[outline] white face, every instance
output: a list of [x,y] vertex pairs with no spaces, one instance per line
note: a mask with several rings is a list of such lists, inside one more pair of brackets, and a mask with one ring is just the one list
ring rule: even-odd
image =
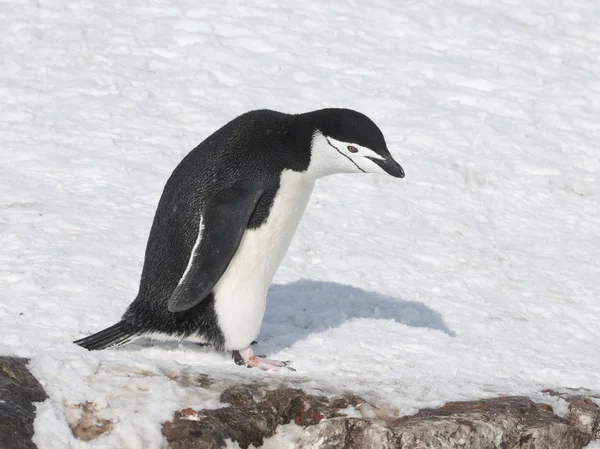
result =
[[319,178],[328,175],[340,173],[369,173],[388,174],[385,170],[369,158],[377,159],[382,161],[386,159],[369,148],[350,142],[344,142],[324,135],[318,131],[313,136],[311,147],[311,160],[307,173],[315,178]]

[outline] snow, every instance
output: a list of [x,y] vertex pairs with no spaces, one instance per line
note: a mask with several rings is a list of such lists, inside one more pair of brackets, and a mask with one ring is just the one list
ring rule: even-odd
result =
[[263,449],[292,449],[296,440],[300,438],[304,429],[292,422],[284,425],[278,426],[276,433],[271,437],[265,440],[262,446],[259,446]]
[[[536,395],[543,388],[600,390],[599,317],[600,177],[600,20],[594,0],[566,4],[555,0],[399,3],[393,0],[320,2],[154,0],[121,2],[46,0],[5,0],[0,11],[0,315],[0,354],[31,357],[31,367],[51,398],[38,406],[35,441],[39,448],[161,448],[160,424],[181,407],[211,408],[223,406],[212,392],[174,381],[163,373],[185,369],[220,376],[309,378],[313,385],[348,389],[407,413],[448,401],[512,394]],[[115,323],[136,294],[148,231],[164,183],[181,158],[210,133],[241,112],[264,107],[298,113],[327,106],[351,107],[369,115],[382,128],[392,153],[407,172],[404,180],[377,175],[339,175],[320,180],[271,291],[256,352],[292,362],[296,372],[264,373],[236,366],[228,357],[188,344],[135,344],[113,351],[87,352],[71,341]],[[114,421],[113,432],[87,444],[70,435],[65,409],[86,401],[95,401],[103,417]]]

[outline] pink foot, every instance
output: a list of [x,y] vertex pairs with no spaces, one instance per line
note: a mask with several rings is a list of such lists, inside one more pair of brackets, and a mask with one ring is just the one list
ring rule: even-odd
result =
[[253,367],[257,367],[263,370],[278,370],[283,367],[286,367],[291,370],[296,371],[292,368],[287,366],[289,362],[266,359],[266,358],[255,355],[253,350],[250,346],[238,351],[233,351],[233,357],[236,364],[240,365],[244,365],[250,368]]

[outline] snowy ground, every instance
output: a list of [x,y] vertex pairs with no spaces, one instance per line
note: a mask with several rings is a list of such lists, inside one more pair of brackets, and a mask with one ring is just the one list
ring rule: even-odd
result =
[[[196,388],[186,388],[164,377],[145,374],[183,367],[215,375],[299,376],[392,403],[403,415],[441,402],[502,394],[531,394],[543,388],[600,388],[600,303],[597,277],[600,265],[600,15],[597,2],[458,0],[453,2],[377,0],[320,2],[166,0],[115,2],[51,0],[3,0],[0,11],[0,354],[31,357],[33,370],[51,396],[39,409],[35,425],[38,448],[160,448],[160,425],[178,407],[219,407],[217,398]],[[293,362],[297,373],[268,374],[240,367],[224,356],[189,345],[134,345],[117,350],[90,353],[70,342],[114,323],[136,294],[147,236],[163,183],[183,156],[215,129],[245,110],[265,107],[298,113],[329,106],[351,107],[370,115],[384,132],[393,154],[406,170],[405,180],[373,175],[341,175],[320,181],[271,292],[257,352]],[[111,434],[90,444],[75,441],[67,427],[63,404],[95,400],[116,426]]]

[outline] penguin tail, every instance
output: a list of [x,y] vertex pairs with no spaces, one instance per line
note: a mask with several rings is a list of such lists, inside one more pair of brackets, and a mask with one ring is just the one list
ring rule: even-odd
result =
[[129,324],[124,321],[120,321],[114,325],[89,336],[72,342],[91,351],[94,350],[100,350],[111,347],[115,347],[124,345],[130,342],[140,336],[140,333]]

